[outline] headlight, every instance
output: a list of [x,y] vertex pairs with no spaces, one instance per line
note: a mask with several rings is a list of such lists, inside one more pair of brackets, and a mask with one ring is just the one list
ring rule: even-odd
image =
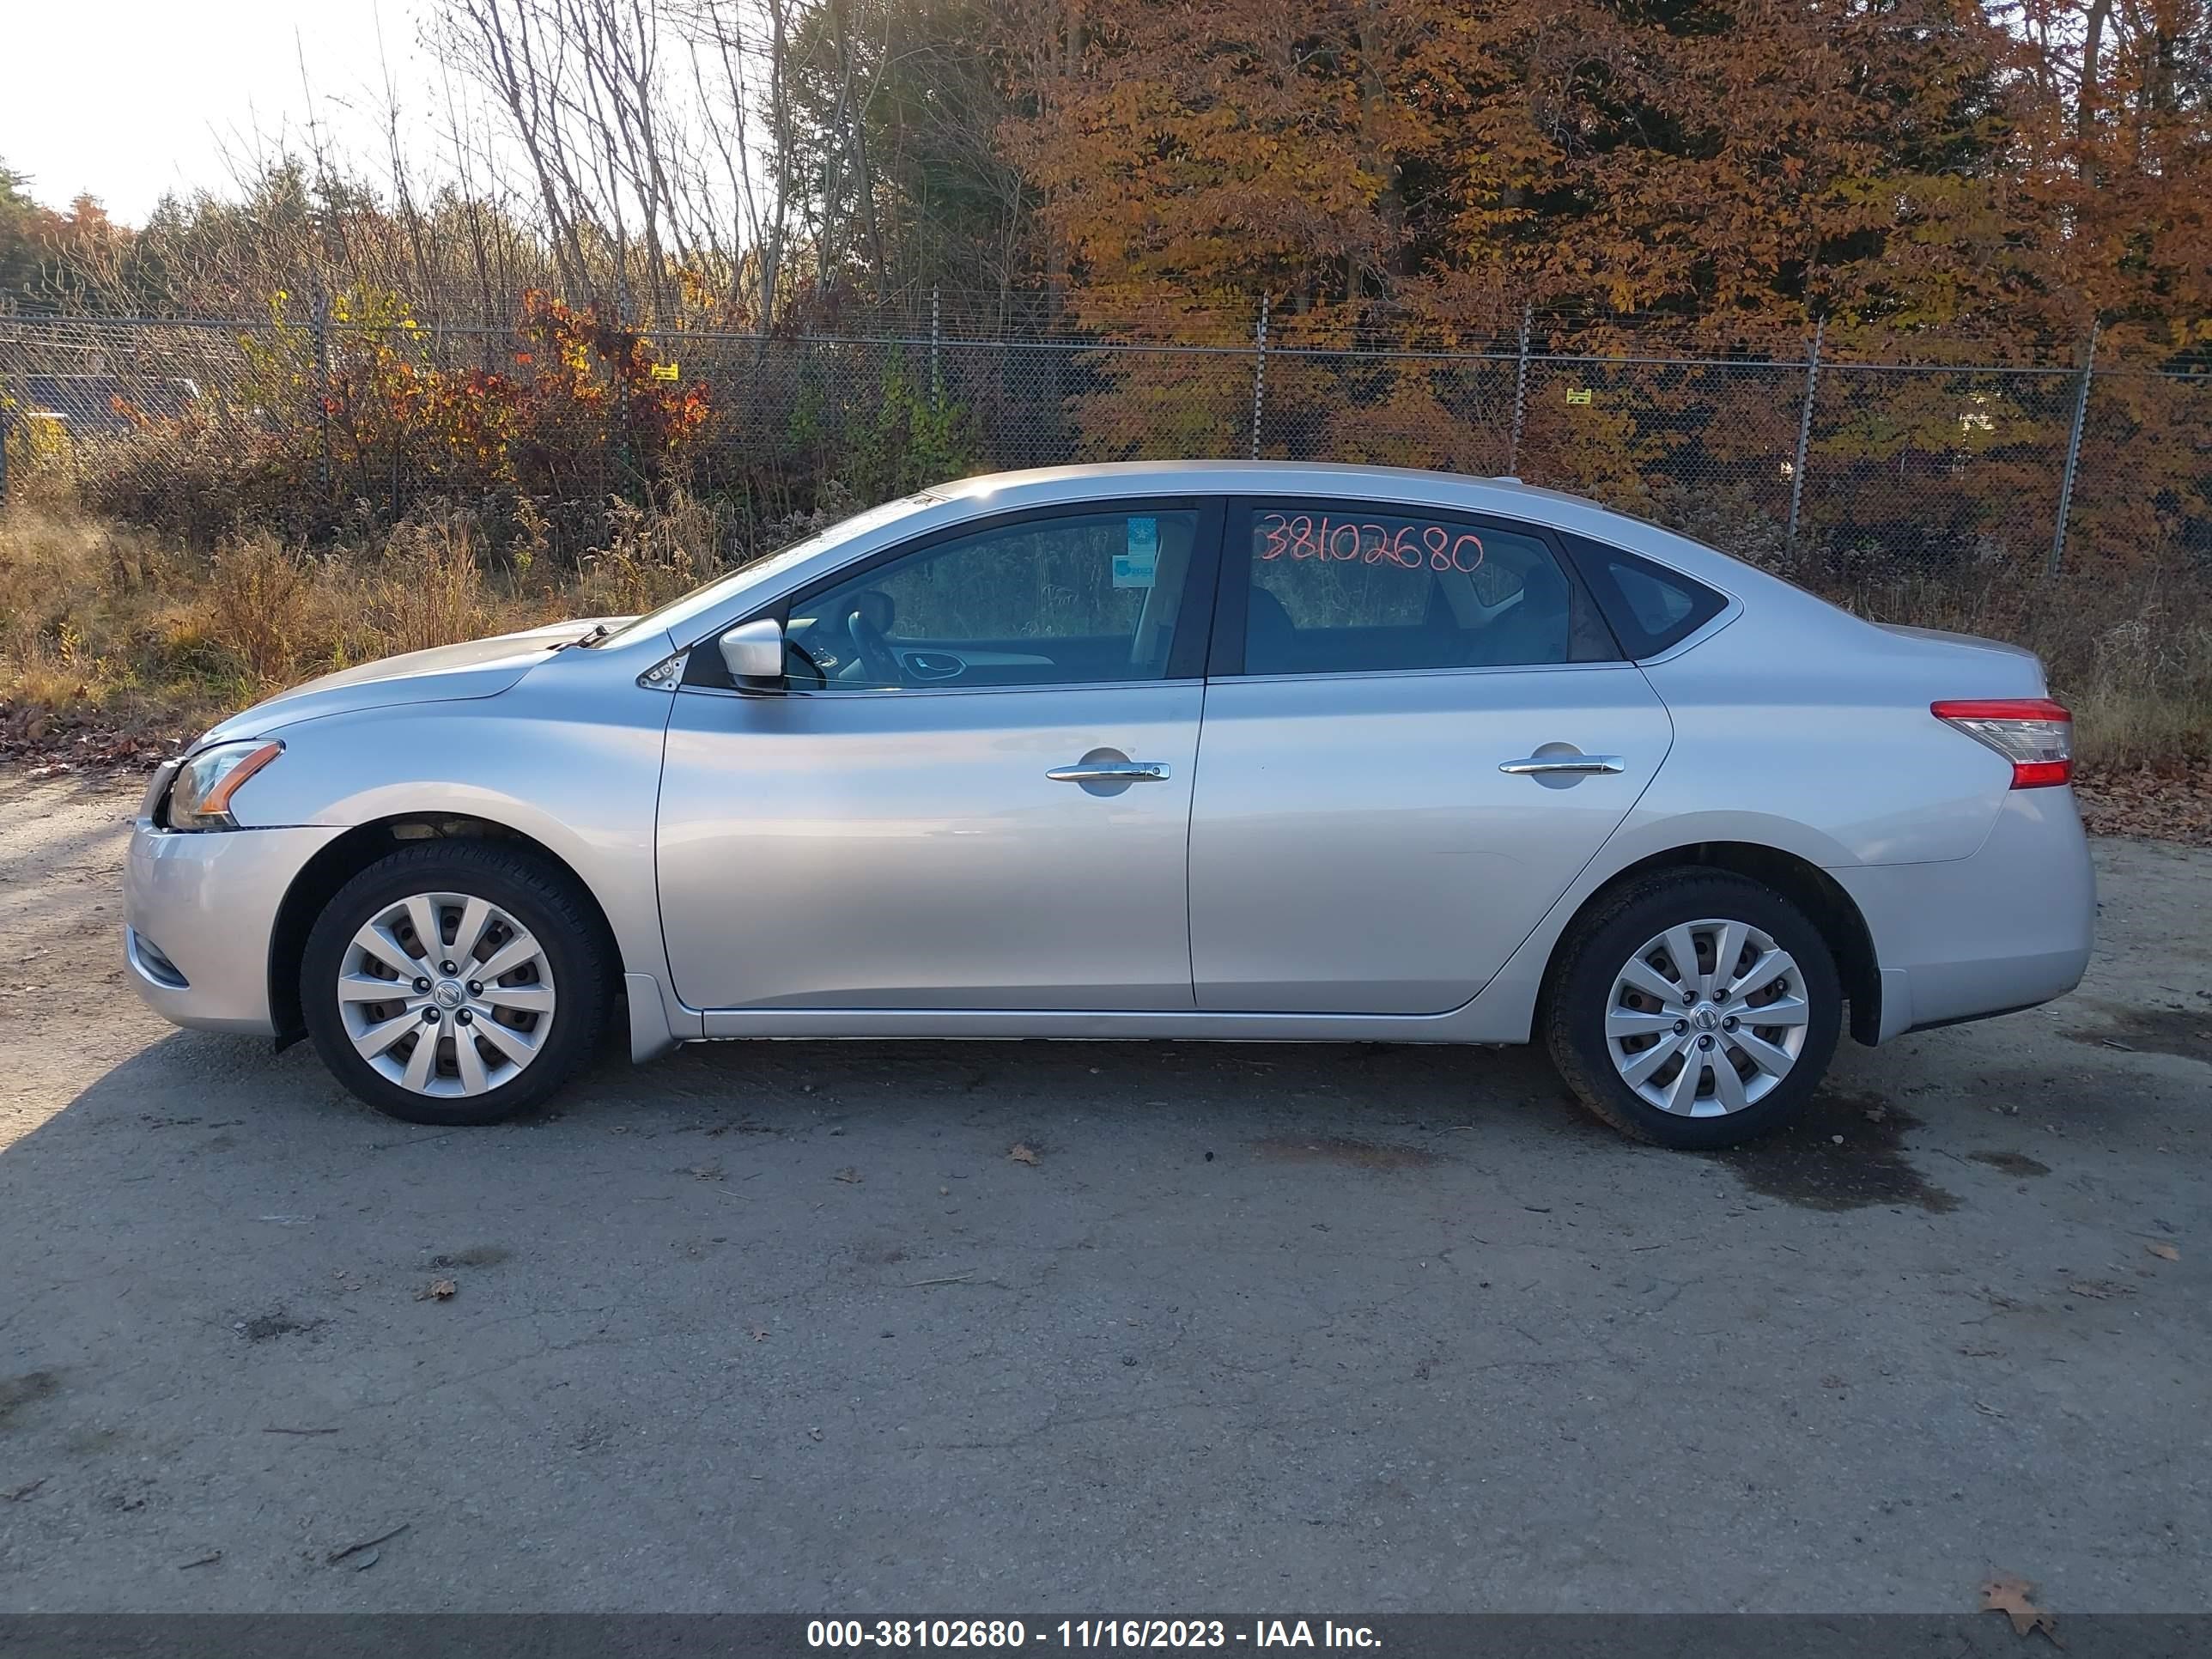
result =
[[205,830],[237,828],[228,809],[231,798],[241,785],[284,751],[282,742],[251,740],[216,744],[191,757],[181,765],[170,787],[165,817],[168,828],[181,830]]

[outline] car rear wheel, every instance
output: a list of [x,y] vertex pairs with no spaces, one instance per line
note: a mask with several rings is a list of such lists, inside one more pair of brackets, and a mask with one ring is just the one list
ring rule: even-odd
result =
[[607,1012],[607,974],[587,902],[566,873],[526,852],[483,842],[436,841],[402,849],[371,866],[342,888],[314,924],[302,957],[301,996],[308,1030],[326,1066],[358,1096],[379,1110],[410,1121],[450,1127],[495,1122],[543,1100],[574,1073],[592,1053]]
[[1677,1149],[1711,1149],[1738,1144],[1779,1128],[1800,1111],[1824,1079],[1840,1031],[1842,994],[1832,957],[1817,928],[1786,898],[1757,882],[1723,872],[1664,872],[1627,886],[1572,927],[1556,960],[1545,999],[1544,1034],[1556,1065],[1576,1095],[1600,1118],[1633,1137]]

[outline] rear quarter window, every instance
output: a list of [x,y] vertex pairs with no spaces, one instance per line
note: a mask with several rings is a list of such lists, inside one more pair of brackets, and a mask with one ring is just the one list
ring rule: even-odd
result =
[[1725,596],[1687,577],[1625,550],[1564,532],[1561,537],[1626,657],[1638,660],[1660,654],[1690,636],[1726,607]]

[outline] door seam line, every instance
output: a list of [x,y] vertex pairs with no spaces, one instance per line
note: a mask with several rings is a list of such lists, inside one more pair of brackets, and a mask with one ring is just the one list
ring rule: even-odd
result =
[[1206,708],[1211,678],[1201,678],[1200,684],[1200,703],[1194,738],[1190,787],[1186,811],[1184,860],[1185,927],[1185,951],[1191,1012],[1200,1012],[1196,989],[1192,848],[1194,841],[1197,798],[1202,761]]

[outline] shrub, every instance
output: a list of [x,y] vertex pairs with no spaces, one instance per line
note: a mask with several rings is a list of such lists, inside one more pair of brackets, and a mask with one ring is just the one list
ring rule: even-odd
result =
[[639,332],[532,290],[501,368],[461,368],[392,295],[355,292],[338,298],[320,328],[299,321],[283,293],[273,298],[268,325],[238,336],[241,368],[232,382],[170,417],[138,416],[134,432],[83,442],[76,462],[95,511],[165,531],[203,549],[252,528],[314,541],[397,525],[424,495],[475,497],[480,520],[523,517],[526,501],[565,551],[604,534],[604,522],[553,508],[553,502],[601,503],[611,494],[641,497],[682,480],[710,412],[703,383],[684,386],[658,377],[653,342]]

